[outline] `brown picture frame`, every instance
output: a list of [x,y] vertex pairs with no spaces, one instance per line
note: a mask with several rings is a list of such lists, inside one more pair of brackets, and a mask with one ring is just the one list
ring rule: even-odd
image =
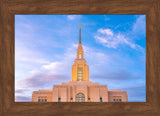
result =
[[[160,79],[160,35],[159,37],[160,29],[160,0],[1,0],[0,4],[1,8],[0,17],[0,116],[53,116],[57,115],[68,116],[90,115],[91,116],[109,116],[113,115],[126,116],[160,116],[160,85],[159,87]],[[146,102],[133,102],[111,103],[73,103],[44,103],[22,102],[14,102],[14,91],[15,93],[14,84],[14,61],[15,57],[14,44],[14,14],[145,14],[146,16]]]

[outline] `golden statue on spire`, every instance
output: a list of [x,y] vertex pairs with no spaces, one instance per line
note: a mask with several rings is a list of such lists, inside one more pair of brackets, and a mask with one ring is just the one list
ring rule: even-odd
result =
[[79,28],[81,29],[81,24],[79,24]]

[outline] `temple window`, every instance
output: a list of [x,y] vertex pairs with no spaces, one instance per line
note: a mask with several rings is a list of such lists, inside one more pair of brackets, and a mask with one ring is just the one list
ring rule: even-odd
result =
[[90,98],[88,98],[89,103],[90,102]]
[[78,70],[77,74],[78,72],[77,77],[77,81],[83,81],[83,69],[82,68],[78,68]]
[[102,98],[100,98],[100,102],[102,102]]
[[41,99],[38,99],[38,102],[41,102]]
[[70,98],[71,103],[73,100],[73,98]]
[[122,102],[122,97],[120,96],[113,96],[113,102]]
[[47,99],[45,99],[45,102],[47,102]]
[[61,102],[61,98],[58,98],[58,102]]
[[79,53],[79,57],[81,60],[81,50]]

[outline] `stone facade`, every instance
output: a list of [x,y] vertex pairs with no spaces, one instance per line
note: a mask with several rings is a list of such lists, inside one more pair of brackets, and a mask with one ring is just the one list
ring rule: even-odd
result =
[[83,52],[83,48],[81,42],[81,27],[80,25],[79,34],[79,44],[77,50],[77,58],[76,58],[72,67],[71,81],[70,81],[67,83],[63,83],[60,85],[54,85],[52,90],[44,90],[34,91],[32,94],[32,102],[127,102],[128,100],[127,92],[126,91],[116,90],[108,90],[107,85],[99,85],[99,83],[96,83],[89,81],[89,67],[87,64],[86,60],[84,59]]

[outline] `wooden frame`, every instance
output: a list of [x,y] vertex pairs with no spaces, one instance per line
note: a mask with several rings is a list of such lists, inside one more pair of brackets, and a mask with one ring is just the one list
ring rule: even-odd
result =
[[[89,115],[94,116],[101,115],[110,116],[108,115],[139,116],[152,116],[160,116],[160,99],[159,101],[160,93],[160,88],[159,84],[160,80],[160,35],[159,37],[160,29],[160,4],[159,0],[1,0],[0,4],[1,8],[0,16],[0,116],[36,116],[34,115],[43,116],[66,115],[70,116],[77,115]],[[117,103],[36,103],[14,102],[14,39],[14,14],[146,14],[146,102],[139,102]]]

